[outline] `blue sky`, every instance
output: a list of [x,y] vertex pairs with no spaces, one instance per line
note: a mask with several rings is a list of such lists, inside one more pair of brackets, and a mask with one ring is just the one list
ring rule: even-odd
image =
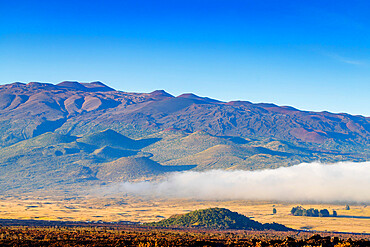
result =
[[222,100],[248,100],[254,102],[271,102],[281,105],[290,105],[307,110],[345,112],[370,116],[370,0],[341,1],[311,0],[304,1],[218,0],[111,1],[6,1],[0,0],[0,83],[39,81],[55,83],[66,80],[72,80],[85,82],[99,80],[117,89],[125,91],[148,92],[158,89],[163,89],[174,95],[189,92]]

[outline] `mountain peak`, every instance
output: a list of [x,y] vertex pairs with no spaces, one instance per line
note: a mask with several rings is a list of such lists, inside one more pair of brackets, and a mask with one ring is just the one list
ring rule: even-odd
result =
[[75,81],[64,81],[58,84],[57,85],[57,86],[65,88],[78,90],[82,91],[95,92],[101,91],[99,92],[115,91],[114,89],[106,85],[99,81],[87,83],[82,83]]
[[230,101],[226,103],[226,105],[237,106],[247,105],[251,105],[253,104],[249,101],[245,101],[238,100],[234,101]]
[[135,141],[111,129],[107,129],[102,131],[91,134],[83,137],[78,140],[80,142],[92,145],[102,147],[107,146],[123,148],[130,148],[135,146]]
[[183,94],[182,94],[176,97],[181,98],[186,98],[197,99],[201,99],[203,98],[192,93],[185,93]]
[[112,91],[116,91],[116,90],[99,81],[93,81],[95,82],[85,83],[81,83],[84,87],[88,88],[89,91],[94,91],[92,92],[98,91],[103,92]]
[[57,86],[65,88],[69,88],[72,89],[85,91],[86,89],[87,88],[78,82],[76,81],[64,81],[58,84],[57,85]]
[[188,99],[197,100],[203,101],[209,103],[221,103],[221,101],[220,101],[206,97],[202,97],[194,94],[195,93],[186,93],[182,94],[176,97],[179,98],[184,98]]
[[15,83],[11,83],[10,85],[15,86],[24,86],[27,84],[20,82],[13,82]]
[[174,96],[168,93],[164,90],[156,90],[150,93],[151,96],[160,97],[172,97],[170,98],[174,97]]
[[50,83],[33,82],[32,82],[30,82],[26,84],[27,87],[33,89],[42,89],[54,87],[54,85]]

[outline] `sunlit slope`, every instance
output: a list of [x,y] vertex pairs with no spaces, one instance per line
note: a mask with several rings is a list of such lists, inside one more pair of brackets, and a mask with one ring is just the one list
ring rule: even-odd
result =
[[[293,165],[305,162],[310,162],[320,160],[324,162],[335,162],[344,159],[343,155],[318,150],[314,150],[296,146],[287,142],[276,141],[267,139],[262,140],[246,138],[220,137],[214,136],[202,131],[191,133],[184,133],[183,131],[170,130],[164,131],[151,136],[161,137],[157,142],[143,149],[153,155],[152,159],[166,165],[194,165],[198,166],[193,170],[228,169],[234,169],[251,170]],[[348,155],[351,160],[360,161],[362,160]]]
[[148,178],[170,172],[180,171],[184,171],[193,168],[193,166],[163,166],[156,162],[146,157],[124,157],[109,163],[106,163],[100,166],[99,171],[97,174],[97,178],[110,182],[115,182],[130,181],[134,179]]
[[164,162],[170,160],[186,157],[190,155],[194,155],[216,145],[229,143],[226,139],[214,136],[211,135],[203,131],[199,131],[192,133],[188,133],[181,131],[171,130],[167,130],[150,136],[156,137],[160,137],[159,141],[143,149],[144,150],[153,154],[153,159],[159,162]]

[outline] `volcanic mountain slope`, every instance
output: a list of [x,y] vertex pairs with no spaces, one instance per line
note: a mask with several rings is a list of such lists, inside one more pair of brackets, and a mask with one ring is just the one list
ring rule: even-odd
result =
[[86,83],[70,82],[63,82],[56,85],[45,83],[32,82],[27,84],[15,83],[0,86],[0,191],[39,189],[60,185],[61,189],[69,185],[129,181],[161,175],[167,172],[191,169],[200,171],[212,169],[236,169],[251,170],[293,165],[303,162],[310,162],[319,160],[323,162],[354,161],[370,160],[370,118],[352,115],[301,111],[291,107],[281,107],[271,104],[255,104],[245,101],[223,102],[190,94],[185,94],[175,97],[161,90],[150,93],[130,93],[117,91],[99,82]]
[[162,176],[170,172],[192,170],[230,169],[251,170],[267,168],[272,168],[319,160],[330,162],[344,160],[361,161],[361,158],[351,155],[344,156],[336,153],[314,151],[278,141],[265,141],[239,138],[221,137],[214,136],[202,131],[191,133],[174,130],[165,130],[140,139],[132,139],[112,130],[108,129],[83,136],[73,136],[50,132],[17,143],[0,149],[0,193],[29,192],[41,190],[49,191],[53,189],[64,190],[74,190],[103,184],[148,179],[154,179],[158,176]]
[[[152,159],[159,162],[164,165],[197,165],[193,170],[201,171],[215,169],[251,170],[271,168],[294,165],[304,162],[320,161],[330,163],[346,160],[357,161],[364,161],[365,159],[356,155],[348,154],[344,155],[336,152],[313,150],[308,148],[299,147],[282,141],[256,140],[241,138],[217,137],[201,131],[185,135],[181,130],[177,135],[175,131],[171,130],[158,133],[150,136],[163,136],[160,140],[155,143],[144,148],[143,151],[153,154]],[[169,131],[168,137],[164,134]]]
[[0,86],[0,135],[1,145],[5,146],[49,132],[55,131],[62,134],[84,135],[109,128],[120,132],[130,137],[142,137],[169,128],[173,128],[191,132],[202,130],[215,136],[228,136],[254,138],[260,139],[267,138],[323,149],[327,149],[345,152],[369,152],[370,138],[370,119],[362,116],[354,116],[347,114],[335,114],[327,112],[315,112],[301,111],[291,107],[282,107],[271,104],[255,104],[245,101],[223,102],[190,94],[185,94],[175,97],[163,91],[155,91],[151,93],[129,93],[117,91],[99,82],[88,83],[64,82],[56,85],[32,82],[27,84],[15,83]]
[[109,163],[103,164],[100,168],[97,177],[106,181],[113,182],[132,181],[130,180],[141,178],[150,178],[154,176],[163,175],[164,173],[171,172],[182,171],[191,169],[195,167],[195,165],[183,166],[163,166],[156,162],[146,157],[124,157]]
[[28,192],[40,190],[50,190],[56,187],[61,190],[69,189],[80,186],[98,185],[102,183],[130,181],[147,177],[151,177],[161,175],[168,172],[189,170],[195,166],[163,166],[149,158],[152,154],[143,152],[140,149],[152,143],[154,139],[147,139],[135,140],[131,139],[111,130],[107,130],[80,137],[48,132],[34,138],[28,139],[7,147],[0,149],[0,193],[11,192]]
[[167,227],[195,227],[215,229],[226,229],[249,230],[269,230],[286,231],[290,231],[294,229],[292,229],[280,224],[275,223],[269,224],[262,224],[247,217],[238,213],[234,212],[224,208],[208,208],[210,209],[205,209],[193,211],[186,214],[180,215],[174,215],[167,219],[156,222],[145,224],[150,226]]
[[159,162],[165,162],[170,160],[177,159],[193,155],[212,147],[216,145],[223,144],[231,143],[227,139],[211,135],[203,131],[199,131],[192,133],[176,130],[166,130],[147,136],[154,138],[158,138],[158,142],[143,149],[144,151],[152,153],[154,155],[154,159]]
[[[0,133],[1,146],[6,146],[22,140],[37,136],[47,132],[52,132],[67,124],[69,126],[68,133],[78,126],[69,125],[68,121],[75,120],[83,126],[89,125],[100,125],[96,128],[100,130],[107,129],[100,126],[106,126],[111,124],[109,119],[104,120],[100,123],[93,121],[97,116],[101,117],[110,109],[114,109],[109,114],[117,113],[131,104],[146,103],[163,98],[170,97],[165,94],[159,94],[155,92],[152,94],[140,94],[119,92],[114,90],[99,82],[88,83],[68,82],[63,82],[57,85],[33,82],[26,84],[16,83],[0,86]],[[83,134],[96,132],[96,130],[83,132]]]

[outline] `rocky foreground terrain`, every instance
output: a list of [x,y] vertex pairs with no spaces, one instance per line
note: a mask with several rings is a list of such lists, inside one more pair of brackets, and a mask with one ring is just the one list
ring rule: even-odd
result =
[[266,246],[284,247],[289,246],[300,247],[306,246],[341,247],[347,246],[366,247],[370,245],[369,236],[362,235],[340,234],[332,234],[326,233],[320,234],[288,232],[260,231],[225,231],[181,229],[173,229],[169,230],[126,226],[116,227],[111,227],[102,225],[98,227],[75,227],[71,228],[39,227],[0,227],[0,245],[3,246],[165,246],[215,246],[222,247],[231,246],[235,247],[242,246]]

